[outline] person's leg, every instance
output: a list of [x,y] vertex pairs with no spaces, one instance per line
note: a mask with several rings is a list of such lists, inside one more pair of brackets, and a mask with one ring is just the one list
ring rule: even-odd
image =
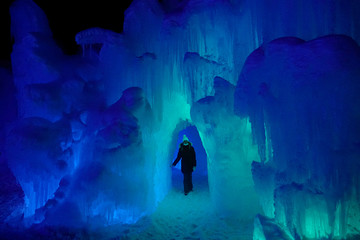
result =
[[184,179],[183,183],[184,185],[184,192],[186,196],[191,190],[191,172],[190,174],[188,173],[183,173]]
[[192,173],[189,173],[189,191],[193,191],[192,175]]

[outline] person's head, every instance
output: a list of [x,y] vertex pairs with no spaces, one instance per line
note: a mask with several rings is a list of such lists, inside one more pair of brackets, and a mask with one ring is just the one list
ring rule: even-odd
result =
[[183,140],[182,144],[185,146],[190,145],[191,144],[189,140],[186,135],[183,135]]

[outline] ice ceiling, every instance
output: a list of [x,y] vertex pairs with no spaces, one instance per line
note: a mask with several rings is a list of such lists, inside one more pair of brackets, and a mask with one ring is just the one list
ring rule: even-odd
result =
[[1,111],[1,164],[3,191],[1,195],[1,223],[30,225],[36,223],[71,226],[82,225],[92,226],[134,222],[153,211],[171,187],[169,164],[173,158],[174,145],[178,133],[189,127],[196,127],[207,155],[207,170],[210,193],[214,208],[223,216],[255,219],[254,239],[267,239],[268,225],[290,239],[346,238],[360,232],[360,96],[360,5],[358,1],[212,0],[163,1],[147,0],[134,0],[125,13],[124,31],[120,34],[101,28],[85,29],[76,35],[75,40],[82,48],[82,54],[67,56],[56,44],[43,11],[30,0],[16,0],[11,7],[11,29],[15,41],[11,58],[13,74],[1,68],[1,100],[5,106]]

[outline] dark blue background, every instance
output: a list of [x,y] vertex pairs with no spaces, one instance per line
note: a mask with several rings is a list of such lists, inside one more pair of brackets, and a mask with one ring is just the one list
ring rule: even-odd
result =
[[[52,30],[54,38],[66,54],[75,54],[79,49],[75,42],[75,36],[78,32],[91,27],[99,27],[112,30],[116,32],[121,32],[124,18],[124,12],[129,6],[133,0],[123,0],[119,1],[105,0],[100,1],[74,0],[34,0],[35,3],[44,11],[48,18],[50,26]],[[10,31],[10,20],[9,7],[14,0],[0,0],[0,30],[1,34],[0,41],[0,60],[9,60],[10,58],[12,42]]]

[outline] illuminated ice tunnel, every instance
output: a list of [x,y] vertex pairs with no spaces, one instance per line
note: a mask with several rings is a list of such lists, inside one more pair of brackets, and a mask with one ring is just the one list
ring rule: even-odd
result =
[[174,1],[134,0],[125,13],[124,31],[119,33],[97,28],[85,29],[74,37],[84,53],[71,56],[65,55],[54,39],[44,12],[31,0],[15,0],[11,7],[11,26],[14,42],[11,58],[12,73],[1,71],[2,79],[12,79],[14,84],[3,84],[1,101],[19,112],[1,117],[1,178],[4,182],[0,220],[8,226],[39,226],[92,228],[119,225],[132,226],[154,213],[171,189],[171,163],[183,134],[187,134],[196,146],[200,161],[197,172],[207,174],[210,198],[217,215],[225,219],[237,218],[254,224],[254,239],[273,239],[278,232],[286,239],[350,238],[360,232],[359,128],[360,56],[360,6],[358,1],[329,1],[201,0]]

